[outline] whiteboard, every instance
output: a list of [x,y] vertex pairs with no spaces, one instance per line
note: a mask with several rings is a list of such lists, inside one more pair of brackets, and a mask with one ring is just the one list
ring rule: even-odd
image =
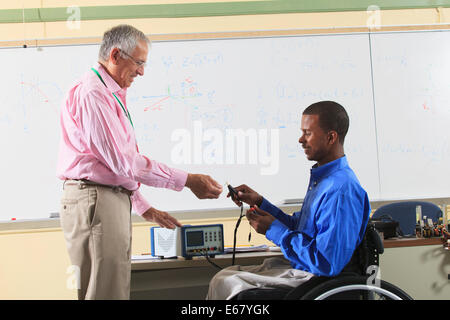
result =
[[[299,142],[301,112],[309,105],[320,100],[333,100],[342,104],[350,115],[350,129],[346,139],[345,148],[348,160],[372,200],[380,197],[380,178],[378,170],[377,138],[375,120],[369,38],[367,34],[333,35],[153,42],[144,76],[139,78],[128,91],[127,102],[134,124],[140,152],[167,165],[195,173],[209,174],[222,184],[227,181],[234,185],[246,183],[273,202],[280,203],[285,199],[303,198],[308,184],[310,169],[314,163],[307,161]],[[2,201],[0,220],[47,218],[51,212],[58,212],[62,186],[55,173],[60,133],[59,124],[59,109],[65,94],[76,79],[82,76],[96,61],[98,45],[34,48],[0,49],[4,77],[0,80],[6,100],[0,110],[0,128],[2,156],[0,162],[4,182],[1,186]],[[180,192],[143,186],[141,190],[150,203],[159,209],[169,211],[214,209],[234,207],[224,192],[218,200],[198,200],[187,190]],[[243,137],[239,146],[236,136]]]
[[417,198],[448,197],[450,193],[450,136],[449,132],[450,110],[450,32],[445,31],[375,34],[371,35],[372,48],[374,93],[380,173],[381,189],[380,197],[402,199]]

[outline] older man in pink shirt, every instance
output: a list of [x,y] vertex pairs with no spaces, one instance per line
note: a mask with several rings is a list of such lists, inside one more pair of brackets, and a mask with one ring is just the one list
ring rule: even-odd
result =
[[57,173],[59,178],[65,180],[61,211],[61,222],[70,258],[73,265],[79,268],[78,299],[129,299],[131,266],[131,219],[130,214],[132,209],[146,220],[155,222],[164,227],[173,228],[181,225],[174,217],[151,206],[139,191],[140,184],[179,191],[188,186],[199,199],[218,198],[222,190],[221,185],[207,175],[188,173],[165,165],[140,154],[137,145],[132,120],[126,104],[126,90],[138,75],[143,76],[148,53],[149,41],[142,32],[128,25],[121,25],[108,30],[104,35],[99,54],[99,62],[84,75],[69,91],[61,110],[61,125],[62,135],[59,154]]

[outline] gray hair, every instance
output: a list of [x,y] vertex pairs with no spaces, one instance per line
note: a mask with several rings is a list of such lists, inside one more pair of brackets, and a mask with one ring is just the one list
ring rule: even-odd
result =
[[144,33],[130,25],[119,25],[112,28],[105,32],[102,41],[99,52],[99,59],[104,61],[108,61],[110,53],[113,48],[118,48],[124,51],[129,54],[134,50],[140,41],[144,41],[150,46],[151,43]]

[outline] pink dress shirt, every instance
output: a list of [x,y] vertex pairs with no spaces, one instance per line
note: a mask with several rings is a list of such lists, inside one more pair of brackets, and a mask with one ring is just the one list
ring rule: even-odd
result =
[[57,168],[57,176],[61,179],[85,179],[102,184],[119,186],[133,191],[131,198],[133,209],[137,214],[142,215],[151,206],[138,190],[141,183],[155,187],[172,189],[178,191],[182,190],[186,183],[187,173],[150,159],[139,153],[137,146],[134,130],[128,118],[112,93],[116,94],[126,109],[126,88],[122,89],[106,71],[103,66],[99,64],[94,67],[98,71],[106,85],[106,87],[91,69],[70,89],[62,106],[60,122],[62,131]]

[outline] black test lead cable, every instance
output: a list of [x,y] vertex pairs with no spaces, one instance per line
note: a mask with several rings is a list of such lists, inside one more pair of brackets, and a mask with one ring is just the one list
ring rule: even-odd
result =
[[[241,209],[240,215],[236,223],[236,225],[234,231],[233,247],[232,260],[232,267],[235,263],[236,243],[237,235],[237,231],[243,217],[243,205],[242,203],[240,207]],[[229,184],[227,182],[228,189],[233,200],[238,199],[238,194],[236,190]]]
[[212,261],[209,256],[208,251],[209,250],[206,249],[202,250],[203,254],[208,262],[215,267],[221,270],[223,269],[223,268]]
[[235,263],[236,244],[237,232],[239,226],[241,222],[243,215],[243,205],[241,205],[241,212],[239,217],[236,223],[235,229],[234,232],[233,248],[232,261],[232,265],[236,264]]
[[[241,208],[241,212],[236,224],[234,232],[233,248],[232,261],[232,265],[236,264],[235,263],[236,242],[236,240],[237,230],[240,224],[243,217],[243,204],[239,207]],[[212,265],[219,269],[223,269],[223,268],[213,262],[210,258],[208,254],[207,250],[202,250],[205,252],[202,252],[208,262]],[[238,198],[237,192],[230,184],[226,183],[229,190],[231,196],[233,200]]]

